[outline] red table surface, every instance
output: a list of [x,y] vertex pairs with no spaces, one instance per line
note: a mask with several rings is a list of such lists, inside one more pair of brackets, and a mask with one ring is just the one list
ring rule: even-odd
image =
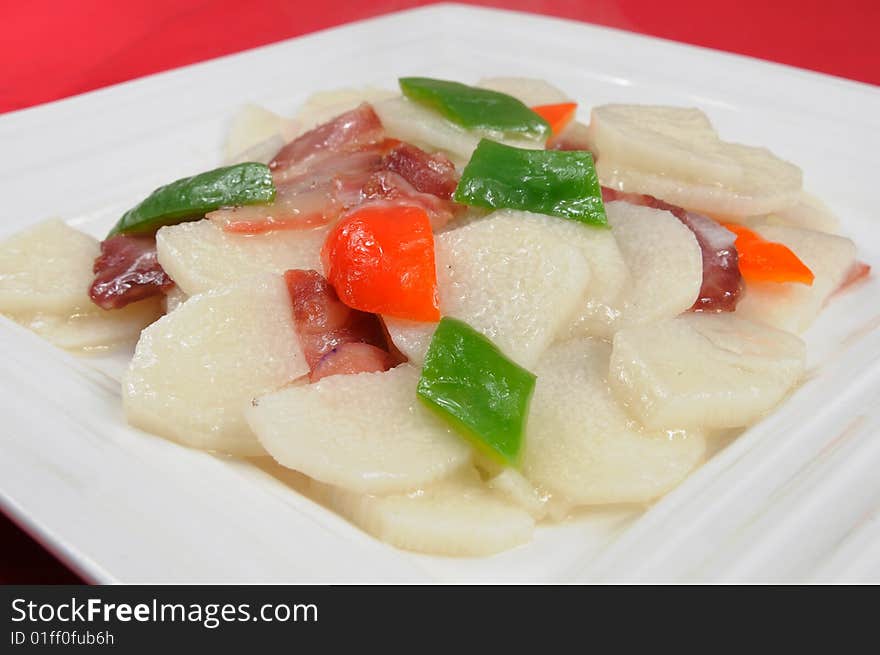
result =
[[[215,0],[32,0],[26,3],[1,2],[0,38],[0,113],[59,99],[148,74],[220,56],[356,20],[432,3],[418,0],[333,0],[315,3],[287,0],[253,0],[237,3]],[[719,0],[714,2],[683,0],[557,0],[511,0],[467,3],[538,13],[589,22],[752,56],[874,84],[880,84],[880,3],[876,0],[845,0],[833,3],[826,0]],[[75,583],[80,579],[9,520],[0,515],[0,583]]]

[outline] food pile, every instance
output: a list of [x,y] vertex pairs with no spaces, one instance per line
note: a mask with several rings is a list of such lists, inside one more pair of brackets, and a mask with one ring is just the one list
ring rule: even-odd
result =
[[122,216],[101,242],[57,220],[46,221],[0,242],[0,312],[69,351],[87,351],[138,342],[121,384],[125,416],[131,425],[195,448],[248,457],[268,456],[308,477],[308,493],[381,539],[401,548],[446,555],[488,555],[528,542],[537,522],[559,520],[581,508],[652,501],[671,490],[704,460],[712,438],[759,421],[796,387],[804,372],[805,346],[800,337],[835,292],[869,274],[827,207],[803,190],[800,169],[763,148],[724,141],[698,109],[628,105],[594,106],[587,125],[577,121],[577,103],[540,79],[496,78],[471,86],[448,80],[400,78],[398,92],[366,89],[316,94],[292,120],[250,105],[233,120],[224,166],[161,186]]

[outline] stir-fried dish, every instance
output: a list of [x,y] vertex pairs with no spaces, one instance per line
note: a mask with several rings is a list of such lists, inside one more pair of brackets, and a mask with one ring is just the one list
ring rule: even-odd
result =
[[137,342],[121,386],[125,415],[130,425],[194,448],[245,457],[270,457],[307,479],[303,491],[384,541],[409,550],[448,555],[489,555],[529,541],[536,524],[605,505],[651,502],[671,490],[705,460],[712,439],[758,422],[797,386],[804,373],[805,345],[800,337],[836,292],[870,274],[827,206],[803,190],[801,170],[765,149],[724,141],[700,109],[629,105],[595,106],[583,124],[575,101],[543,80],[492,78],[471,86],[443,79],[400,78],[398,91],[365,89],[318,93],[291,119],[251,105],[234,117],[222,167],[168,183],[125,212],[101,242],[59,220],[46,221],[0,242],[0,312],[67,350],[88,351]]

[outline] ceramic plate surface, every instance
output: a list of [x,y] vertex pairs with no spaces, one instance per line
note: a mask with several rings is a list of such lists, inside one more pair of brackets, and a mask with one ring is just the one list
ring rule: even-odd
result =
[[[487,559],[462,560],[420,556],[389,548],[291,489],[282,470],[264,464],[225,459],[187,449],[128,427],[123,421],[118,380],[129,352],[110,357],[72,358],[3,318],[0,328],[3,362],[0,374],[0,499],[4,509],[90,580],[105,582],[291,582],[880,581],[880,284],[875,278],[836,299],[806,336],[811,360],[808,379],[778,410],[721,451],[668,496],[650,508],[616,508],[586,514],[567,525],[540,528],[531,544]],[[597,27],[522,14],[444,5],[386,16],[135,81],[0,117],[0,237],[54,215],[99,237],[123,211],[159,184],[218,165],[227,123],[242,103],[256,102],[288,115],[315,90],[372,84],[394,87],[398,75],[425,75],[474,82],[484,75],[545,77],[580,101],[583,118],[591,105],[613,102],[697,106],[707,112],[725,139],[766,146],[804,168],[806,187],[827,201],[859,246],[861,260],[880,265],[877,195],[880,143],[880,92],[877,88],[781,66]]]

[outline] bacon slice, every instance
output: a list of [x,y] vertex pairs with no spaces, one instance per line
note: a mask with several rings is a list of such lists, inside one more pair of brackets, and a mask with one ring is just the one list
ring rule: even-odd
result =
[[743,282],[738,263],[738,253],[735,246],[736,236],[711,218],[692,212],[684,212],[684,217],[676,216],[693,231],[701,248],[703,267],[703,278],[699,296],[691,310],[696,311],[731,312],[735,310],[743,289]]
[[[342,372],[351,373],[386,370],[400,363],[400,358],[391,351],[383,325],[377,315],[353,309],[343,304],[330,284],[320,273],[312,270],[289,270],[284,275],[293,306],[294,321],[302,350],[311,371],[310,382],[325,376]],[[367,344],[385,353],[387,357],[379,357],[371,351],[363,349],[340,348],[346,344]],[[384,368],[377,368],[380,362]]]
[[461,207],[450,200],[458,179],[454,164],[442,154],[430,154],[413,145],[383,137],[380,123],[378,132],[371,117],[369,104],[357,108],[303,135],[283,149],[276,158],[276,166],[273,176],[277,190],[276,200],[269,206],[248,206],[223,209],[208,214],[209,218],[218,222],[230,233],[255,234],[284,229],[307,229],[334,222],[345,212],[366,202],[385,201],[420,206],[428,212],[435,230],[445,225]]
[[420,192],[402,176],[391,171],[385,170],[373,174],[361,190],[361,202],[388,202],[395,204],[422,207],[427,213],[431,223],[432,229],[436,231],[448,223],[454,216],[463,207],[449,200],[427,193]]
[[430,154],[413,145],[406,143],[401,143],[385,155],[383,162],[385,169],[398,174],[408,182],[413,188],[419,192],[432,195],[442,199],[450,200],[458,182],[458,176],[454,164],[442,153]]
[[139,300],[169,291],[175,284],[158,263],[155,237],[117,235],[101,242],[101,254],[95,261],[93,268],[95,278],[89,290],[89,295],[95,304],[104,309],[117,309]]
[[312,160],[328,154],[357,150],[364,146],[382,141],[384,137],[384,131],[380,120],[369,103],[363,103],[355,109],[348,111],[300,136],[280,150],[269,164],[270,170],[279,171],[303,169]]
[[378,347],[362,342],[346,342],[334,348],[322,357],[310,373],[309,381],[314,382],[331,375],[350,374],[385,371],[395,367],[399,362],[391,353]]
[[668,211],[674,215],[693,232],[701,249],[703,268],[703,278],[699,295],[691,310],[696,311],[731,312],[735,310],[743,289],[743,281],[738,265],[738,254],[735,247],[736,235],[731,232],[709,217],[695,213],[665,202],[649,195],[620,192],[607,187],[602,187],[603,202],[622,200],[630,203]]
[[361,188],[378,165],[380,157],[376,155],[373,166],[365,162],[363,171],[346,171],[323,178],[300,178],[276,185],[277,191],[275,202],[267,206],[253,205],[222,209],[207,214],[207,218],[216,222],[227,232],[246,234],[258,234],[278,230],[296,230],[309,229],[334,222],[347,208],[361,201]]

